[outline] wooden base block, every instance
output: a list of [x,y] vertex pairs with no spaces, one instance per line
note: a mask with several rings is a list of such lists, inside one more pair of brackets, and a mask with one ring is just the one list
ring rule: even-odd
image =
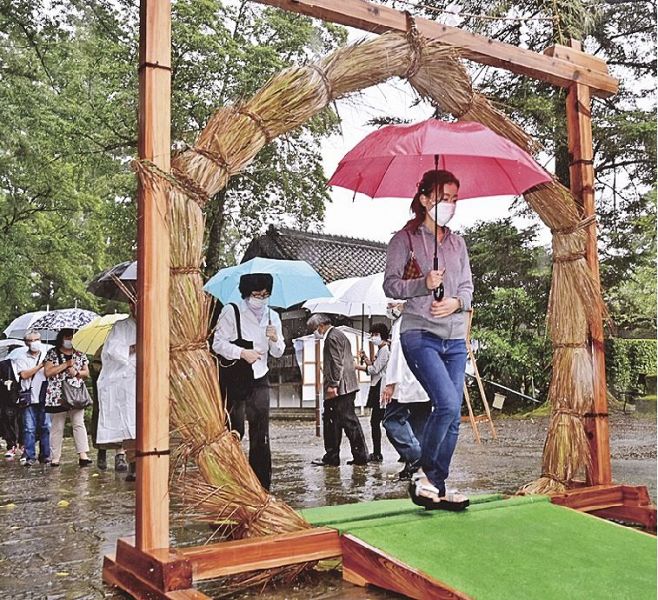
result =
[[550,499],[553,503],[588,513],[602,518],[606,518],[643,526],[650,532],[656,532],[656,508],[652,503],[646,486],[613,485],[577,487],[562,494],[555,495]]
[[343,578],[347,581],[356,585],[372,585],[399,593],[413,599],[422,600],[468,600],[470,597],[431,577],[422,572],[408,566],[383,552],[348,534],[340,537],[343,556]]
[[164,591],[159,589],[130,570],[118,563],[114,555],[107,555],[104,557],[103,570],[103,580],[106,584],[119,588],[137,600],[210,600],[208,596],[192,588],[168,591]]

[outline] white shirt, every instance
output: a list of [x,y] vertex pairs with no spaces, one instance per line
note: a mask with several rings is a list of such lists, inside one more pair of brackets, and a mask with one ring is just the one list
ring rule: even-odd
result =
[[[237,306],[239,310],[242,338],[253,342],[253,349],[262,353],[259,359],[252,364],[255,380],[262,377],[268,373],[267,361],[268,353],[275,358],[283,355],[285,347],[280,318],[276,312],[267,306],[260,320],[243,299]],[[223,308],[219,317],[213,340],[212,348],[218,354],[229,360],[238,360],[243,348],[231,343],[238,338],[235,316],[234,307],[228,304]],[[269,323],[276,328],[277,342],[272,342],[266,337],[265,330]]]
[[[46,380],[43,367],[34,374],[32,378],[24,379],[21,378],[21,389],[24,390],[32,389],[32,397],[31,404],[38,404],[41,387],[42,382]],[[41,350],[35,357],[28,351],[15,361],[15,371],[19,374],[23,371],[31,370],[45,358],[46,352]]]
[[429,401],[429,397],[411,371],[404,356],[400,342],[400,334],[401,320],[399,317],[393,325],[391,332],[391,342],[390,355],[386,372],[386,383],[395,385],[392,397],[400,403],[424,402]]

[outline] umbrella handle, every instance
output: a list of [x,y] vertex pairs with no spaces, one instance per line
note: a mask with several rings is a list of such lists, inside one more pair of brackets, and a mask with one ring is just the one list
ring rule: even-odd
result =
[[433,292],[434,298],[436,301],[440,301],[443,299],[444,295],[444,287],[443,283],[441,283],[438,288],[434,289]]

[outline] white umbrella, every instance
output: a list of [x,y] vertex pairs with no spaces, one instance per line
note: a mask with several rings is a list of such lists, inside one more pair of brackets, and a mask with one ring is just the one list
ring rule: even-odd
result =
[[302,306],[315,314],[320,312],[344,315],[350,317],[385,315],[387,306],[390,302],[398,302],[386,297],[383,290],[384,273],[380,272],[364,277],[353,277],[339,280],[326,284],[335,297],[331,298],[318,298],[309,300]]
[[[32,328],[33,323],[48,313],[50,311],[37,311],[26,313],[14,319],[4,331],[5,337],[22,340],[29,329]],[[43,339],[54,339],[56,336],[56,331],[46,330],[40,332]]]

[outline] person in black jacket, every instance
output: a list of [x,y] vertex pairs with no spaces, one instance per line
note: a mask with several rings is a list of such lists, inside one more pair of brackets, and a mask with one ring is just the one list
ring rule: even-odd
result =
[[12,365],[12,361],[8,359],[0,361],[0,436],[5,440],[7,448],[5,458],[12,458],[20,456],[22,443],[21,420],[21,410],[16,404],[20,388],[19,378]]

